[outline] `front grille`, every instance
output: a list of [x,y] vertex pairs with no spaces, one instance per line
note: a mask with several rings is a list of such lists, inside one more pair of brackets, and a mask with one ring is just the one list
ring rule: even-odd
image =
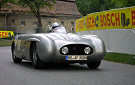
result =
[[93,50],[90,46],[82,44],[72,44],[64,46],[60,49],[60,53],[63,55],[65,54],[62,54],[62,49],[63,47],[67,47],[68,49],[68,53],[64,55],[86,55],[87,55],[87,54],[85,54],[84,50],[86,46],[87,47],[90,47],[91,49],[91,50],[90,54],[88,54],[89,55],[92,54],[93,52]]

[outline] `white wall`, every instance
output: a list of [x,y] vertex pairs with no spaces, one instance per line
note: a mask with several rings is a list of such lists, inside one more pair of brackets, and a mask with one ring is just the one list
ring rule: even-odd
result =
[[113,29],[113,30],[111,29],[109,30],[98,30],[88,31],[78,32],[78,34],[93,34],[97,35],[104,41],[107,51],[121,53],[135,54],[135,29]]

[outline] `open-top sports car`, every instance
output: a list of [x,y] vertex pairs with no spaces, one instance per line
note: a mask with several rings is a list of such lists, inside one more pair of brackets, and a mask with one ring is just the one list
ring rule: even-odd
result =
[[35,34],[26,34],[16,35],[13,40],[12,43],[11,49],[12,51],[12,56],[13,60],[15,63],[19,63],[23,61],[21,60],[28,60],[32,61],[32,65],[36,68],[40,68],[44,67],[50,63],[65,63],[69,64],[74,63],[87,64],[89,68],[96,69],[100,64],[105,54],[105,46],[103,42],[98,36],[94,35],[79,35],[71,33],[39,33]]

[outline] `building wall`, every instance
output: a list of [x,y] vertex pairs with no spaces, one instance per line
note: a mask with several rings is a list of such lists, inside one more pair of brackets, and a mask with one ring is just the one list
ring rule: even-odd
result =
[[[21,33],[34,33],[35,31],[36,26],[37,28],[37,19],[34,15],[24,14],[14,15],[16,14],[12,15],[14,14],[10,15],[9,15],[7,19],[7,23],[8,27],[9,30],[13,30],[18,32]],[[49,17],[43,16],[42,19],[42,23],[44,30],[48,29],[49,28],[48,25],[50,25],[51,27],[52,23],[56,22],[61,23],[66,29],[67,27],[68,32],[72,32],[72,29],[70,28],[74,28],[74,25],[73,25],[75,22],[76,18],[72,17]]]
[[5,16],[1,15],[0,18],[0,30],[5,30],[5,26],[6,24],[5,21],[6,23]]

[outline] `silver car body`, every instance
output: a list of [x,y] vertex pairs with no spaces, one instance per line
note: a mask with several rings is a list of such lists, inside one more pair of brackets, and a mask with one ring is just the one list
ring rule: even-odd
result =
[[[30,52],[31,48],[31,44],[32,42],[36,42],[37,48],[38,49],[37,52],[40,60],[46,63],[56,63],[57,61],[61,61],[62,63],[66,62],[71,63],[83,63],[101,61],[103,58],[105,54],[105,46],[103,41],[96,35],[79,35],[71,33],[65,33],[67,34],[59,33],[40,33],[36,34],[23,34],[15,36],[14,40],[13,38],[12,46],[15,45],[15,49],[14,47],[16,57],[26,60],[31,60]],[[92,53],[88,55],[87,56],[87,60],[80,60],[82,61],[74,60],[66,60],[66,56],[73,55],[86,55],[81,53],[74,54],[76,53],[72,54],[64,55],[60,53],[60,49],[64,46],[69,46],[72,45],[84,45],[88,46],[92,48]],[[77,49],[75,50],[79,50],[81,49]]]

